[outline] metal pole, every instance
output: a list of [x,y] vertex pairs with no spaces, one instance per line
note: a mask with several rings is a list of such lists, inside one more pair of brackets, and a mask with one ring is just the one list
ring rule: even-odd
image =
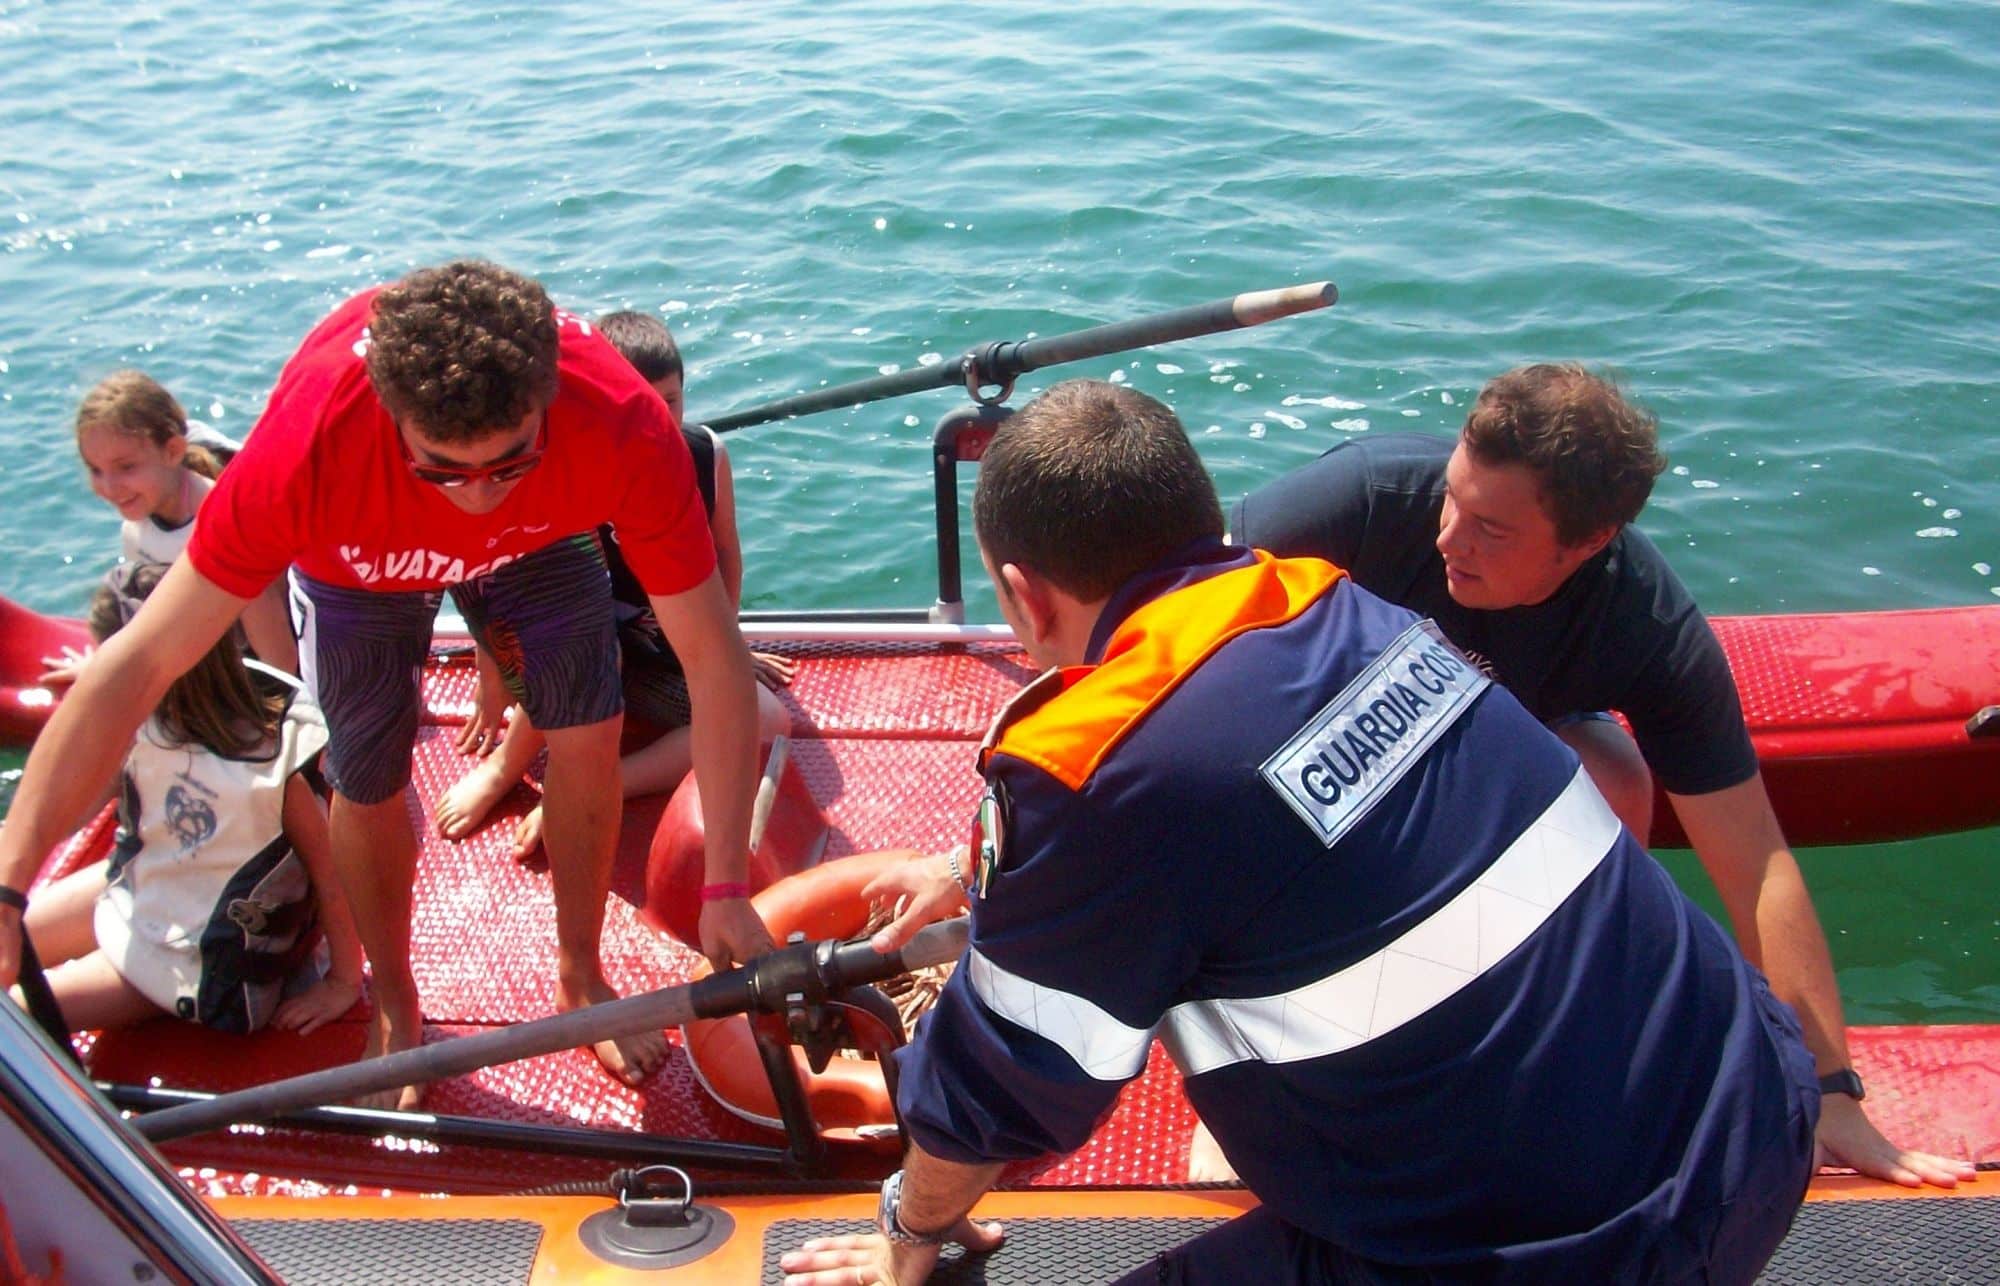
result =
[[[770,1146],[667,1137],[657,1134],[504,1121],[473,1117],[340,1106],[304,1108],[271,1118],[270,1124],[317,1132],[367,1137],[390,1134],[442,1143],[571,1157],[592,1157],[645,1164],[666,1163],[758,1172],[787,1171],[793,1168],[786,1150]],[[97,1086],[116,1107],[144,1113],[209,1102],[220,1096],[194,1091],[101,1083]]]
[[757,424],[868,403],[939,387],[1009,386],[1016,376],[1031,370],[1254,325],[1333,304],[1339,295],[1334,283],[1325,281],[1247,293],[1126,322],[1104,325],[1062,335],[1015,342],[990,343],[949,361],[768,402],[706,421],[709,429],[723,433]]
[[420,1083],[613,1038],[683,1025],[696,1017],[714,1017],[761,1008],[781,1010],[788,994],[823,995],[957,958],[964,950],[969,928],[962,918],[927,926],[899,952],[876,954],[865,940],[857,943],[806,943],[778,949],[742,966],[712,977],[471,1036],[452,1039],[275,1082],[146,1115],[133,1123],[141,1133],[156,1143],[237,1123],[261,1122],[297,1108],[342,1102],[366,1093]]

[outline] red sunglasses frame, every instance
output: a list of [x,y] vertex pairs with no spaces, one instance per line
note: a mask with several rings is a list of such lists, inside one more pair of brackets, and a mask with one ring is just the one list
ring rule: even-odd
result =
[[515,481],[536,469],[546,453],[547,418],[544,412],[532,445],[527,450],[483,466],[459,466],[424,464],[416,461],[399,424],[396,429],[396,437],[407,467],[419,481],[444,488],[456,488],[482,481],[503,483]]

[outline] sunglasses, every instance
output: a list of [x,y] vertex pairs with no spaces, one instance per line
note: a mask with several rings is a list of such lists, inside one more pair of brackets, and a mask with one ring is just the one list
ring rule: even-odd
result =
[[547,421],[544,415],[539,425],[533,444],[525,451],[485,466],[454,466],[419,463],[411,454],[408,443],[399,427],[395,435],[412,476],[423,482],[445,488],[456,488],[483,481],[500,484],[516,481],[536,469],[545,453]]

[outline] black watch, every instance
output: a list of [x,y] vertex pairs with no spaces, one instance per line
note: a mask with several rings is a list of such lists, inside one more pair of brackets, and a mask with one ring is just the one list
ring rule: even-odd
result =
[[1822,1076],[1817,1080],[1822,1095],[1837,1094],[1847,1095],[1858,1102],[1865,1098],[1865,1090],[1862,1080],[1850,1066]]
[[892,1243],[919,1246],[941,1246],[948,1240],[949,1228],[926,1234],[915,1233],[907,1229],[900,1219],[900,1201],[905,1174],[901,1169],[889,1176],[882,1184],[876,1220],[878,1231]]

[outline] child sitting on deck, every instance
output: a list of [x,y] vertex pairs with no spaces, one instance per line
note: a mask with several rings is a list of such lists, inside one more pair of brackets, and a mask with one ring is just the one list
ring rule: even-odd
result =
[[[307,783],[307,771],[328,738],[320,712],[295,682],[267,666],[244,662],[232,637],[226,634],[193,669],[173,684],[133,745],[118,786],[118,834],[111,857],[62,878],[37,895],[23,920],[66,1022],[74,1028],[116,1028],[165,1013],[241,1034],[269,1025],[306,1033],[347,1012],[360,996],[363,955],[345,899],[332,875],[324,806]],[[166,571],[158,564],[126,563],[112,570],[91,601],[90,628],[99,644],[129,621]],[[286,982],[311,955],[316,921],[325,927],[332,963],[329,975],[286,998]]]
[[[76,445],[88,472],[92,490],[121,514],[121,558],[128,563],[171,564],[187,546],[198,510],[230,452],[195,443],[184,409],[163,386],[139,370],[121,370],[101,381],[83,399],[76,414]],[[281,581],[274,584],[242,613],[242,626],[252,654],[264,662],[292,674],[298,671],[297,647]],[[62,686],[73,681],[84,655],[44,658],[50,668],[41,681]],[[213,433],[203,440],[228,441]]]
[[[599,532],[611,574],[619,628],[627,718],[665,733],[621,759],[622,790],[626,798],[671,790],[687,775],[692,763],[691,714],[685,677],[650,610],[643,590],[619,553],[615,537],[608,525]],[[687,441],[716,549],[718,571],[733,606],[740,607],[743,565],[728,456],[718,437],[704,426],[684,424],[684,365],[672,333],[658,317],[623,310],[599,317],[594,324],[666,402]],[[521,710],[516,709],[495,749],[439,798],[435,811],[438,833],[451,840],[469,835],[524,775],[543,742]],[[456,745],[463,754],[489,749],[509,700],[486,654],[481,650],[479,696]],[[790,733],[790,716],[771,691],[790,681],[793,663],[783,656],[753,652],[761,741]],[[540,844],[542,813],[538,805],[517,824],[511,851],[525,861]]]

